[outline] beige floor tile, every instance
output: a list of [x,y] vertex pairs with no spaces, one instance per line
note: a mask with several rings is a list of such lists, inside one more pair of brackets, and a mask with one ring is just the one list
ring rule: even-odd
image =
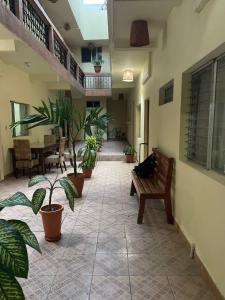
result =
[[174,300],[174,297],[170,286],[168,280],[166,276],[150,276],[146,275],[148,276],[130,276],[131,286],[132,300],[143,300],[147,299],[152,300]]
[[97,253],[127,253],[127,245],[126,240],[125,238],[113,237],[106,237],[108,238],[102,237],[104,238],[100,237],[98,239],[97,249]]
[[90,300],[131,300],[129,277],[127,276],[94,276],[92,282],[91,289]]
[[172,276],[174,277],[169,277],[169,281],[171,285],[173,292],[175,296],[175,300],[216,300],[216,299],[210,290],[207,285],[200,276]]
[[97,253],[95,262],[94,267],[94,275],[112,275],[116,276],[123,275],[128,275],[128,267],[127,256],[126,254],[122,254],[108,253],[107,254]]

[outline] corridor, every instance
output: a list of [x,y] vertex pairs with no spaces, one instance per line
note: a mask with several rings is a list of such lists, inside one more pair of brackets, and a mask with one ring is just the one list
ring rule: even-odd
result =
[[[143,225],[136,225],[138,204],[135,197],[130,197],[129,192],[131,180],[130,172],[134,165],[128,164],[121,161],[98,161],[91,180],[86,180],[82,198],[77,200],[74,213],[69,210],[62,191],[55,194],[55,202],[64,203],[64,207],[61,242],[55,243],[45,242],[40,216],[34,216],[30,208],[18,207],[4,209],[1,213],[2,217],[15,218],[25,220],[37,236],[42,251],[42,255],[29,248],[30,270],[28,280],[19,280],[22,284],[26,299],[33,300],[57,299],[84,300],[141,300],[145,299],[160,300],[216,300],[200,275],[199,267],[189,258],[189,254],[184,242],[173,226],[167,225],[163,208],[159,203],[150,202]],[[11,178],[0,183],[1,198],[5,198],[17,191],[23,191],[30,197],[34,188],[27,188],[27,178],[21,177],[17,179]],[[52,173],[48,178],[54,178],[56,173]]]

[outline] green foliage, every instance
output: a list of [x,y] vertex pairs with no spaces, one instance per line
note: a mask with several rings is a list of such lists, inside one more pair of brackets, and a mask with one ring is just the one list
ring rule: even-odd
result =
[[32,207],[32,203],[31,202],[26,196],[26,195],[20,192],[17,192],[12,196],[4,200],[1,200],[0,203],[0,210],[6,207],[10,207],[18,205],[29,206],[27,207]]
[[85,147],[90,149],[95,150],[97,149],[97,143],[96,136],[88,136],[88,134],[85,138]]
[[[28,274],[29,265],[28,264],[28,255],[26,245],[28,245],[38,251],[41,252],[38,242],[35,236],[32,232],[29,227],[25,222],[18,220],[8,220],[0,219],[0,300],[21,300],[25,299],[22,289],[15,277],[27,278]],[[17,205],[27,206],[31,207],[32,203],[24,194],[19,192],[9,198],[1,201],[0,200],[1,208],[10,207]]]
[[[78,197],[78,193],[72,182],[66,177],[59,179],[56,178],[53,183],[43,176],[38,175],[33,177],[32,177],[28,183],[28,187],[35,185],[42,181],[47,181],[49,185],[49,187],[45,188],[39,188],[33,193],[32,200],[32,208],[35,214],[37,214],[42,206],[46,196],[46,191],[49,190],[49,196],[48,207],[49,211],[53,208],[51,207],[52,203],[52,200],[53,194],[56,188],[57,189],[62,188],[64,191],[67,198],[69,202],[69,205],[72,211],[74,210],[74,197]],[[61,185],[57,185],[58,182]]]
[[95,167],[96,159],[96,151],[95,149],[91,149],[86,143],[84,147],[79,149],[78,154],[78,158],[79,156],[82,160],[80,164],[78,165],[83,169],[93,169]]
[[126,145],[123,150],[123,151],[125,154],[126,155],[135,155],[136,153],[136,151],[134,147],[130,145]]
[[92,61],[93,65],[99,66],[104,64],[104,60],[102,60],[102,56],[100,55],[96,56]]
[[37,175],[37,176],[32,177],[29,182],[28,185],[28,187],[31,187],[39,183],[44,181],[48,181],[48,180],[45,176],[41,175]]
[[37,189],[33,194],[32,199],[32,208],[34,213],[36,214],[38,213],[40,209],[43,204],[46,194],[46,189],[42,188]]
[[90,136],[94,134],[93,133],[91,127],[95,126],[97,134],[100,131],[105,131],[107,127],[108,122],[110,121],[111,117],[108,113],[103,113],[103,108],[94,108],[93,110],[92,108],[86,118],[84,129],[86,134]]
[[101,147],[103,143],[104,137],[103,139],[104,132],[100,132],[95,134],[97,146]]

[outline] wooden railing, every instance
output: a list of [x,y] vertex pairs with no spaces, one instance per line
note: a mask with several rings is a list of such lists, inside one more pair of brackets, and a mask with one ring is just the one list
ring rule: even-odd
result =
[[102,74],[94,74],[90,73],[92,74],[85,74],[85,83],[84,87],[87,89],[111,89],[112,87],[112,81],[111,74],[106,74],[108,73]]
[[64,41],[40,4],[37,0],[0,0],[0,4],[1,3],[5,4],[8,9],[14,14],[35,37],[35,38],[41,42],[43,46],[49,50],[72,76],[80,85],[82,87],[88,89],[111,89],[111,75],[109,74],[104,75],[86,74],[84,73],[76,61],[72,53],[69,48]]

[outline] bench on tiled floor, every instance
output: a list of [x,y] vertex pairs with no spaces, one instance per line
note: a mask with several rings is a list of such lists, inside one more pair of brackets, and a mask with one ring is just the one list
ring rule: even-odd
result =
[[140,178],[133,170],[132,175],[132,182],[131,186],[130,195],[132,196],[136,193],[138,197],[139,201],[139,209],[137,223],[142,224],[145,206],[145,201],[148,199],[162,199],[164,200],[167,218],[167,223],[172,225],[174,221],[172,213],[171,196],[171,187],[173,168],[174,160],[173,158],[169,158],[160,152],[160,150],[156,148],[152,148],[153,152],[156,158],[156,165],[154,175],[152,178]]

